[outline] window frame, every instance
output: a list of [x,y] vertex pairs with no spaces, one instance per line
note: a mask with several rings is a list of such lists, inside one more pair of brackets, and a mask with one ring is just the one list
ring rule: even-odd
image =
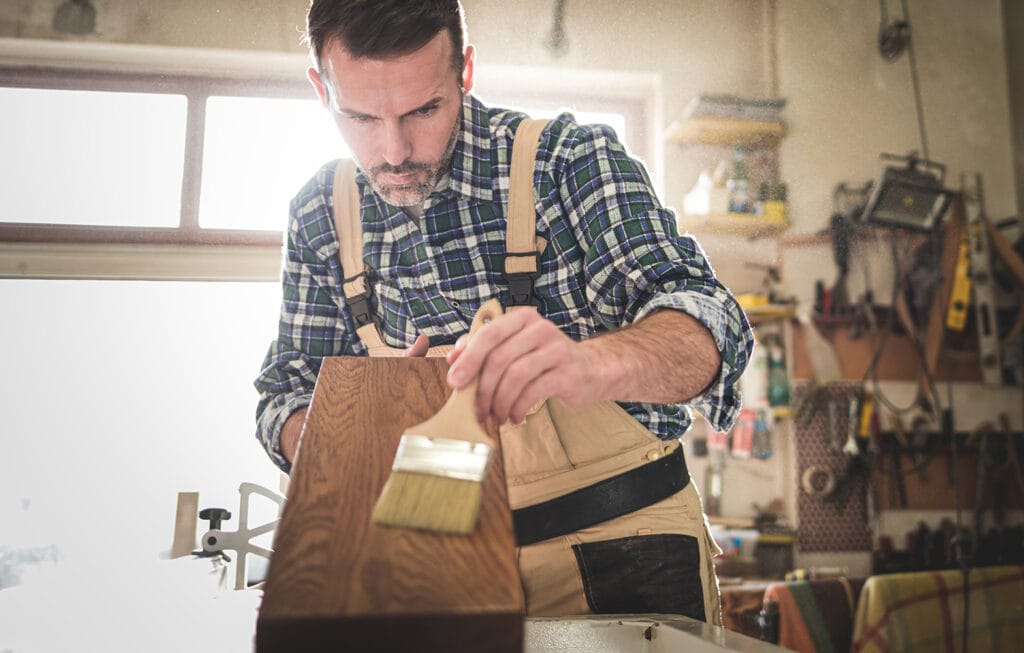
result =
[[[202,183],[206,98],[217,96],[307,99],[314,96],[304,73],[310,61],[305,54],[281,52],[250,52],[126,44],[86,43],[0,38],[0,85],[17,88],[182,94],[187,102],[180,217],[178,227],[123,227],[119,226],[0,222],[0,278],[46,278],[267,281],[279,279],[282,233],[278,231],[205,228],[199,226],[199,206]],[[660,76],[653,74],[494,65],[477,66],[476,89],[486,101],[504,107],[506,98],[513,98],[516,105],[547,109],[581,107],[585,110],[615,111],[626,116],[633,152],[645,160],[657,186],[662,165]]]

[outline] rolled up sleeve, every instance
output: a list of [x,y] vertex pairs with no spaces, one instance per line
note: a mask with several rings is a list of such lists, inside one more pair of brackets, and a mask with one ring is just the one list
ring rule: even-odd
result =
[[735,420],[741,403],[737,383],[748,361],[754,343],[748,320],[731,293],[716,277],[702,249],[692,237],[678,233],[674,213],[659,204],[643,165],[632,159],[610,131],[599,128],[579,129],[563,151],[568,152],[561,201],[585,250],[586,297],[591,310],[608,330],[627,326],[658,309],[680,310],[696,319],[710,331],[722,359],[718,376],[703,393],[686,403],[702,414],[715,429],[727,430]]
[[337,253],[338,246],[328,202],[333,167],[326,167],[292,200],[282,268],[282,300],[277,338],[270,344],[259,375],[253,383],[260,394],[256,412],[256,436],[274,463],[286,473],[292,468],[281,452],[281,429],[291,414],[306,407],[310,403],[323,357],[361,354],[344,298],[335,288],[340,286],[341,271]]

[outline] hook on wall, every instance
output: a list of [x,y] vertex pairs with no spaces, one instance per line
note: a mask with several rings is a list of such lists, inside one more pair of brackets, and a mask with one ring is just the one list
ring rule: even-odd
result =
[[879,52],[886,61],[894,61],[904,52],[909,44],[911,36],[910,26],[904,1],[904,19],[889,21],[886,0],[880,0],[880,9],[881,17],[878,35],[878,42]]
[[96,10],[89,0],[65,0],[57,9],[54,15],[52,26],[55,31],[70,34],[82,35],[91,33],[95,30],[96,16]]
[[564,56],[568,51],[569,47],[565,27],[565,10],[566,0],[555,0],[553,23],[545,43],[548,50],[556,57]]

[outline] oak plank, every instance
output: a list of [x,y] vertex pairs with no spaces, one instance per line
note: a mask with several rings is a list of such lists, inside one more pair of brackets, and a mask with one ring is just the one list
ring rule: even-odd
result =
[[[363,358],[328,358],[322,365],[289,489],[289,494],[277,532],[257,627],[257,651],[344,650],[522,650],[524,603],[499,451],[485,481],[478,528],[467,536],[382,527],[370,523],[370,514],[388,476],[402,431],[438,412],[449,393],[444,377],[448,367],[443,359]],[[488,427],[488,433],[497,441],[495,429]]]

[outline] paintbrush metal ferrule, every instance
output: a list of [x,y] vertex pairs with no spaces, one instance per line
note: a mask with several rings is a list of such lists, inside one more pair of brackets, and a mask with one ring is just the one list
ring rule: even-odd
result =
[[423,436],[406,434],[401,438],[393,467],[393,471],[419,473],[477,482],[484,479],[494,448],[486,444],[446,438],[432,438]]

